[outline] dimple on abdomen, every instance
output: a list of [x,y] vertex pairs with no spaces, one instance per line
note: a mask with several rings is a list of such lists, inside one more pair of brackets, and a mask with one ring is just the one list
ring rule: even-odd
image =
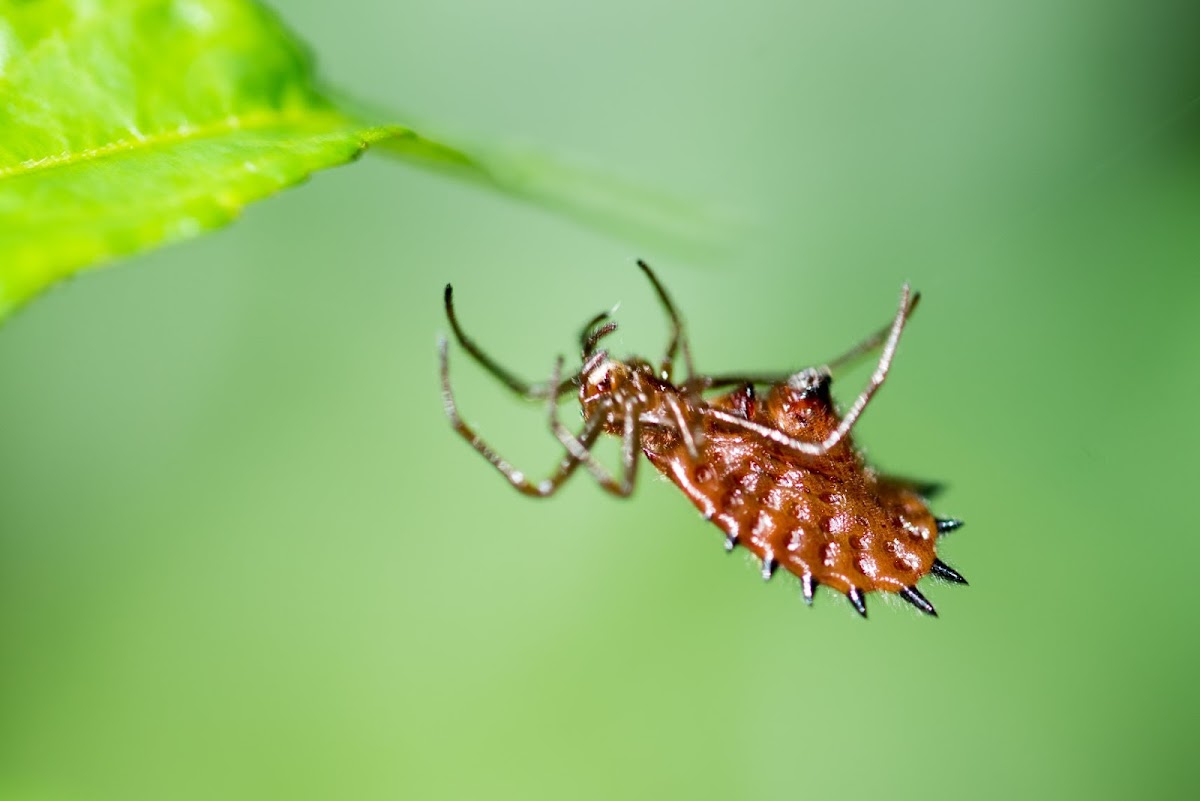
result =
[[856,458],[824,464],[828,472],[798,466],[796,459],[778,459],[770,450],[728,447],[718,436],[710,438],[700,463],[690,459],[681,444],[665,452],[645,452],[652,463],[682,489],[703,514],[726,534],[726,548],[744,547],[761,560],[764,577],[769,577],[777,564],[800,578],[806,590],[821,584],[846,594],[876,591],[902,592],[928,574],[935,559],[936,522],[921,499],[910,492],[876,480]]
[[[698,472],[708,480],[703,488],[714,507],[713,521],[739,546],[747,548],[761,560],[774,560],[801,579],[807,574],[820,583],[845,593],[856,587],[863,591],[898,591],[913,584],[928,572],[934,557],[933,538],[914,537],[902,524],[875,482],[837,480],[817,472],[786,468],[745,459],[738,464],[713,464]],[[920,531],[918,523],[909,522],[910,527]]]

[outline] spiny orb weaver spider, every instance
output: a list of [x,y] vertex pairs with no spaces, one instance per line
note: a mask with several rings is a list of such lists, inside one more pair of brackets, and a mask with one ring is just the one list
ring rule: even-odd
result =
[[[894,321],[825,366],[780,375],[705,375],[696,373],[682,320],[664,287],[646,263],[639,261],[669,320],[670,335],[664,356],[656,365],[638,357],[618,361],[599,345],[617,327],[606,312],[592,318],[579,335],[583,361],[579,371],[564,377],[562,356],[557,358],[549,382],[532,385],[502,367],[463,332],[454,310],[451,285],[445,286],[445,310],[456,341],[478,364],[521,398],[545,402],[549,429],[567,452],[551,476],[535,484],[491,448],[460,417],[450,383],[447,339],[438,340],[444,409],[455,430],[523,495],[549,497],[582,465],[607,492],[624,497],[633,492],[640,452],[724,532],[727,551],[743,545],[760,560],[764,579],[770,579],[780,565],[800,578],[805,601],[811,605],[815,589],[823,584],[843,593],[861,616],[866,617],[866,592],[892,592],[930,616],[937,611],[914,585],[928,574],[966,585],[962,575],[936,557],[937,537],[963,525],[959,520],[934,517],[926,503],[938,486],[884,475],[869,466],[851,442],[851,430],[888,375],[901,333],[919,298],[905,284]],[[881,353],[871,379],[844,416],[840,416],[829,394],[834,370],[879,348]],[[621,472],[614,476],[590,451],[602,433],[621,437]],[[572,434],[559,420],[559,400],[572,392],[578,394],[584,420],[581,431]],[[677,384],[674,375],[676,358],[681,357],[687,375]],[[731,388],[727,393],[706,398],[711,390]],[[754,387],[769,387],[761,399]]]

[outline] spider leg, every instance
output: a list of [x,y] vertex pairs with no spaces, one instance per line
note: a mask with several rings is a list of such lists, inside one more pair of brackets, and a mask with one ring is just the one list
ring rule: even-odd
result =
[[822,444],[826,451],[837,445],[850,431],[870,401],[886,380],[903,330],[916,301],[910,302],[911,290],[907,282],[902,288],[900,305],[886,339],[883,344],[879,360],[867,386],[860,394],[842,420],[838,427]]
[[[627,402],[623,408],[624,418],[624,428],[622,440],[622,468],[620,480],[616,479],[596,458],[590,451],[590,444],[575,436],[560,423],[558,416],[558,405],[552,401],[547,401],[549,427],[571,456],[584,465],[598,484],[605,490],[620,497],[628,497],[633,491],[637,472],[641,426],[640,411],[635,401]],[[591,415],[585,432],[593,425],[601,425],[611,407],[611,403]],[[557,380],[562,368],[562,358],[556,361],[553,380]]]
[[703,444],[703,432],[698,423],[694,425],[690,424],[687,420],[682,407],[677,398],[672,394],[667,394],[666,399],[667,403],[670,408],[678,431],[691,458],[696,460],[700,460],[699,445]]
[[753,385],[771,385],[783,383],[795,372],[787,372],[785,373],[738,374],[727,374],[708,376],[697,376],[695,381],[700,391],[704,391],[748,384]]
[[702,408],[702,413],[728,424],[755,432],[779,444],[806,455],[817,456],[825,454],[841,442],[851,430],[875,394],[886,380],[897,348],[899,339],[911,310],[909,285],[905,284],[902,290],[900,307],[890,328],[876,368],[867,386],[855,401],[838,426],[826,439],[818,443],[806,442],[794,439],[778,429],[758,424],[721,410],[708,407]]
[[[458,321],[453,303],[452,286],[447,284],[444,291],[444,304],[447,317],[456,340],[459,344],[478,364],[509,389],[522,398],[531,400],[545,398],[549,392],[549,387],[542,384],[532,384],[516,376],[484,352],[462,329]],[[560,397],[572,390],[573,384],[569,379],[554,385],[553,396]]]
[[[893,321],[836,358],[826,363],[825,368],[832,374],[843,367],[873,352],[885,344],[896,325],[895,321]],[[921,298],[920,292],[911,294],[911,299],[907,304],[906,308],[902,306],[902,314],[905,323],[915,310]]]
[[914,492],[926,500],[931,500],[944,489],[944,485],[939,482],[918,480],[910,477],[880,474],[878,480],[883,484],[892,488]]
[[[895,323],[889,323],[844,353],[826,363],[825,368],[831,375],[881,347],[886,341]],[[760,385],[771,385],[784,383],[795,371],[787,373],[730,374],[700,377],[697,379],[703,378],[702,390],[716,389],[745,384]],[[910,317],[920,301],[920,293],[913,293],[905,315]]]
[[582,352],[587,352],[589,347],[589,341],[595,328],[601,323],[609,319],[611,312],[605,311],[596,315],[592,318],[584,325],[579,334],[579,342]]
[[663,360],[661,362],[661,375],[670,382],[677,353],[682,354],[687,376],[687,382],[691,382],[695,372],[690,347],[681,317],[666,290],[649,266],[644,260],[638,259],[637,264],[650,281],[671,324],[670,337]]
[[[582,355],[586,358],[594,355],[599,341],[617,330],[617,323],[611,321],[595,327],[600,322],[608,316],[596,318],[592,326],[585,330],[581,336]],[[586,370],[580,373],[585,374]]]
[[[455,431],[459,434],[520,492],[533,497],[548,497],[569,479],[579,465],[581,460],[569,452],[551,475],[538,483],[533,483],[519,470],[506,461],[467,425],[459,416],[449,377],[448,354],[448,343],[443,337],[439,342],[439,351],[444,409]],[[602,419],[598,418],[588,422],[576,439],[585,450],[593,444],[601,432]],[[555,399],[548,401],[553,404]]]

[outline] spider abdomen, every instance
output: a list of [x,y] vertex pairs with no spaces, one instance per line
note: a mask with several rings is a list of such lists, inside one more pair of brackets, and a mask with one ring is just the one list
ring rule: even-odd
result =
[[[760,559],[767,578],[778,564],[803,580],[807,589],[820,583],[846,594],[876,591],[903,592],[929,573],[936,558],[937,522],[921,497],[906,485],[877,477],[847,439],[823,456],[805,456],[767,438],[724,427],[720,421],[705,420],[703,440],[694,457],[680,441],[659,442],[643,450],[652,464],[685,492],[702,514],[726,534],[728,547],[744,547]],[[786,386],[775,387],[754,413],[757,419],[804,441],[819,441],[837,426],[837,415],[827,395],[806,396]],[[734,395],[712,401],[718,407],[731,405]]]

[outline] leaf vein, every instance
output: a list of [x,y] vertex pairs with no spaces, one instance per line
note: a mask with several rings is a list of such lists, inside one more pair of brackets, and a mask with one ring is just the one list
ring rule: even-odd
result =
[[272,110],[249,113],[241,116],[231,116],[219,121],[199,126],[182,125],[177,128],[150,135],[139,134],[129,139],[121,139],[81,151],[67,152],[24,161],[8,167],[0,167],[0,180],[104,158],[124,153],[130,153],[218,137],[238,131],[256,131],[293,124],[301,124],[308,128],[317,128],[320,122],[349,124],[340,114],[326,112],[310,113],[280,112]]

